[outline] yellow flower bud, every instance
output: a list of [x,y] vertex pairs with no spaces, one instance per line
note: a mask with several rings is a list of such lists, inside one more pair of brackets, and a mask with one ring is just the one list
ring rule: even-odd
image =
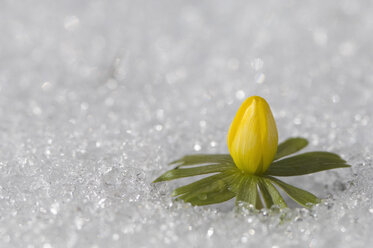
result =
[[239,109],[229,129],[227,140],[229,151],[237,167],[247,173],[260,175],[266,171],[272,162],[277,151],[278,141],[278,136],[276,124],[268,103],[262,98],[258,96],[251,96],[245,100]]

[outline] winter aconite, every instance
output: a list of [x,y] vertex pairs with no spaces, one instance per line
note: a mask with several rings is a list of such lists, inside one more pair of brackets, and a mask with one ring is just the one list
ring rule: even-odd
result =
[[240,107],[230,127],[227,140],[229,151],[237,167],[243,171],[252,174],[261,175],[266,171],[272,162],[276,154],[278,143],[278,136],[276,124],[269,106],[267,102],[262,98],[258,96],[251,96]]
[[319,198],[308,192],[279,180],[275,177],[304,175],[337,168],[350,167],[347,163],[336,154],[328,152],[309,152],[293,156],[288,156],[307,146],[308,142],[303,138],[290,138],[279,144],[276,124],[270,108],[266,100],[258,96],[252,96],[245,100],[242,104],[233,120],[228,132],[227,143],[230,154],[207,154],[187,155],[171,163],[177,167],[168,171],[156,179],[153,183],[187,177],[215,173],[214,175],[204,178],[184,186],[175,189],[172,195],[193,205],[204,205],[220,203],[236,197],[236,204],[259,209],[264,207],[262,199],[268,209],[275,205],[281,208],[288,207],[278,190],[280,188],[299,204],[305,207],[309,207],[319,202]]

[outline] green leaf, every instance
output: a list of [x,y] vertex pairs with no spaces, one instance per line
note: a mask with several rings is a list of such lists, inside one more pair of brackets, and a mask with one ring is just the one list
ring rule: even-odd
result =
[[273,205],[277,205],[281,208],[285,208],[288,206],[287,205],[282,197],[278,191],[273,185],[269,179],[264,178],[260,178],[259,181],[259,187],[261,191],[264,200],[266,204],[267,208],[271,208]]
[[201,193],[196,195],[192,197],[188,197],[187,198],[188,194],[185,194],[178,198],[179,199],[183,200],[192,204],[192,205],[196,205],[200,206],[205,205],[220,203],[232,199],[236,194],[230,191],[226,188],[219,191],[214,191],[206,193]]
[[320,202],[320,200],[316,196],[311,193],[296,187],[288,184],[282,181],[272,177],[268,177],[268,179],[269,179],[285,191],[289,196],[291,198],[298,203],[303,206],[308,208],[312,206],[309,204],[316,204]]
[[176,196],[188,193],[190,198],[201,193],[205,193],[218,191],[227,188],[230,181],[235,175],[237,171],[238,170],[227,170],[225,171],[220,173],[216,175],[210,176],[206,178],[197,181],[184,186],[178,188],[174,190],[173,194],[171,195]]
[[153,183],[172,180],[185,177],[189,177],[199,175],[207,174],[211,173],[222,172],[232,168],[232,165],[226,164],[215,164],[211,165],[208,165],[199,167],[187,168],[185,169],[177,168],[166,172],[162,175],[153,181]]
[[257,202],[257,192],[258,194],[257,187],[257,182],[258,180],[256,176],[250,175],[246,175],[242,177],[242,178],[239,189],[236,199],[236,205],[237,205],[241,202],[242,202],[256,206]]
[[256,195],[257,195],[256,199],[257,197],[256,202],[256,206],[255,204],[256,209],[260,210],[260,209],[264,208],[263,203],[260,196],[258,188],[257,187],[257,191]]
[[299,138],[290,138],[279,144],[278,147],[276,155],[274,159],[275,160],[277,160],[283,157],[287,156],[296,152],[302,149],[308,145],[308,141],[306,139],[298,137]]
[[350,167],[350,165],[346,164],[346,161],[340,158],[337,154],[326,152],[309,152],[280,160],[273,162],[265,173],[265,175],[282,176],[295,176],[309,174],[321,171],[333,169],[338,168]]
[[237,175],[237,170],[228,170],[217,175],[211,176],[203,179],[196,182],[179,188],[175,190],[173,194],[174,196],[179,195],[178,199],[184,200],[185,202],[189,202],[193,205],[202,205],[213,204],[221,202],[226,201],[234,197],[236,194],[228,190],[228,186],[231,182],[231,180]]
[[229,191],[234,192],[236,194],[238,194],[240,186],[241,180],[247,175],[243,173],[242,172],[242,171],[238,169],[235,169],[235,171],[232,175],[232,176],[229,181],[228,186]]
[[274,203],[265,183],[264,182],[263,178],[260,178],[259,183],[260,184],[258,184],[265,203],[267,208],[271,208]]
[[197,154],[195,155],[187,155],[178,160],[176,160],[170,163],[170,165],[177,164],[179,165],[177,167],[194,165],[199,164],[230,164],[234,166],[235,166],[232,157],[228,154]]

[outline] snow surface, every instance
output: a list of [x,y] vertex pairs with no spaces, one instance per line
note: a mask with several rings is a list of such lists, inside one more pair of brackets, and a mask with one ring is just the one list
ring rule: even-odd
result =
[[[368,247],[373,241],[373,180],[372,160],[373,138],[372,124],[373,104],[373,6],[371,1],[342,0],[276,1],[199,1],[163,0],[109,1],[105,0],[61,1],[14,1],[2,0],[0,11],[0,247],[53,248],[68,247],[267,247],[272,248],[295,247]],[[285,180],[328,199],[310,211],[296,207],[282,212],[264,210],[259,215],[234,210],[234,202],[203,207],[195,207],[172,200],[170,193],[177,186],[190,181],[189,179],[152,185],[151,181],[170,168],[167,163],[186,154],[199,153],[227,153],[226,136],[229,125],[241,102],[250,95],[262,95],[270,103],[278,125],[280,140],[296,136],[306,137],[311,141],[306,151],[324,150],[338,153],[352,165],[352,169],[342,169]]]

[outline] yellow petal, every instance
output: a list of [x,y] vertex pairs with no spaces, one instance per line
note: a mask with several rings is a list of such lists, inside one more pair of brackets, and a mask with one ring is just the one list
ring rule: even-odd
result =
[[268,103],[262,98],[258,96],[252,96],[245,100],[239,109],[229,129],[227,140],[229,151],[237,167],[243,171],[252,174],[260,174],[264,173],[272,162],[277,151],[278,139],[277,127]]

